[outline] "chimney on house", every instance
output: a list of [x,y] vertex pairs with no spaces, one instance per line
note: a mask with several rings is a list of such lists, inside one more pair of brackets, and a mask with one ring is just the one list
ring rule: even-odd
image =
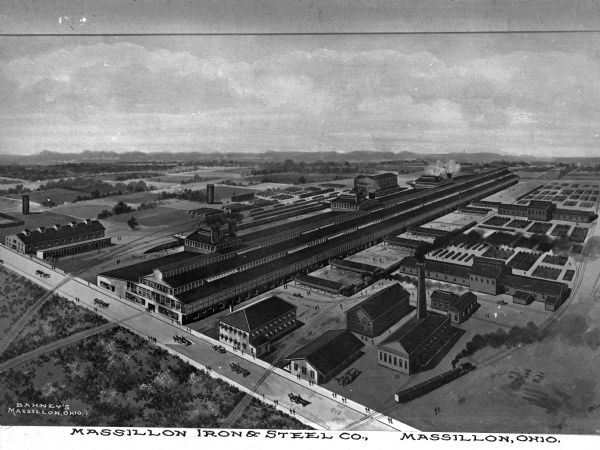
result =
[[418,320],[424,319],[427,314],[426,295],[425,278],[424,261],[418,261],[417,264],[418,281],[417,292],[417,309],[416,316]]

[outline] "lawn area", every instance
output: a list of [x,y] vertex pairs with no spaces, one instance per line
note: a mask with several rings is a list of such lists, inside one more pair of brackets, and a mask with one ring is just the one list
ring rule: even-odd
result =
[[42,288],[4,268],[0,266],[0,286],[2,286],[0,290],[0,336],[4,336],[10,328],[34,302],[46,292]]
[[[51,425],[175,427],[219,427],[244,394],[221,380],[217,380],[125,329],[116,328],[100,335],[48,354],[19,367],[0,374],[0,394],[6,406],[0,414],[3,425]],[[254,401],[235,426],[258,428],[275,425],[279,428],[305,428],[302,424],[268,406]],[[24,399],[31,403],[66,405],[74,415],[14,414],[9,410]]]
[[[0,361],[5,361],[55,341],[69,336],[75,333],[107,323],[104,318],[57,295],[53,295],[36,313],[28,324],[24,327],[4,353],[0,354]],[[21,278],[20,283],[25,285],[30,282]],[[30,296],[35,300],[40,295]]]

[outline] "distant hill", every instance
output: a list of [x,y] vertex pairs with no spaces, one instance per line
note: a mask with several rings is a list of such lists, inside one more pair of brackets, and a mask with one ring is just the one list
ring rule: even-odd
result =
[[196,161],[200,164],[204,161],[241,160],[256,163],[263,161],[283,161],[290,159],[299,162],[331,161],[336,162],[352,161],[357,162],[390,161],[410,161],[427,162],[452,159],[458,162],[469,162],[482,163],[496,161],[516,162],[521,161],[540,163],[545,162],[554,162],[596,164],[600,164],[600,157],[587,158],[567,157],[562,158],[542,159],[527,155],[511,155],[489,152],[465,153],[456,152],[432,154],[425,154],[409,152],[354,151],[345,153],[335,151],[319,152],[281,151],[283,152],[270,151],[262,153],[247,153],[243,152],[231,153],[181,152],[176,153],[164,152],[155,152],[147,153],[138,151],[121,153],[105,151],[94,151],[86,150],[79,153],[65,153],[46,151],[31,155],[16,155],[10,154],[0,155],[0,164],[54,164],[66,162],[124,162],[177,161],[185,162]]

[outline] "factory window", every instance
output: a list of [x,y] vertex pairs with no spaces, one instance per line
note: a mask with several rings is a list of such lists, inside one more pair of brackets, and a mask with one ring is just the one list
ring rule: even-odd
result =
[[397,358],[398,357],[394,356],[394,363],[393,363],[396,367],[398,365],[397,362]]
[[296,363],[294,363],[294,371],[298,371],[298,364]]
[[303,366],[301,369],[302,374],[305,375],[306,375],[307,371],[306,367]]

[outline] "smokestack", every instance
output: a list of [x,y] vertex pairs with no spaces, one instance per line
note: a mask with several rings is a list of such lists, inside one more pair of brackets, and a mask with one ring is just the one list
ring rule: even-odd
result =
[[23,215],[27,215],[30,214],[30,210],[29,195],[23,195],[22,198],[22,213]]
[[425,272],[424,268],[425,264],[423,261],[418,261],[417,264],[418,279],[417,288],[417,311],[416,316],[418,320],[424,319],[427,314],[426,297],[425,276]]
[[214,202],[214,184],[207,184],[207,203],[209,204],[213,204]]
[[451,179],[452,178],[452,174],[451,172],[447,172],[446,175],[448,179]]

